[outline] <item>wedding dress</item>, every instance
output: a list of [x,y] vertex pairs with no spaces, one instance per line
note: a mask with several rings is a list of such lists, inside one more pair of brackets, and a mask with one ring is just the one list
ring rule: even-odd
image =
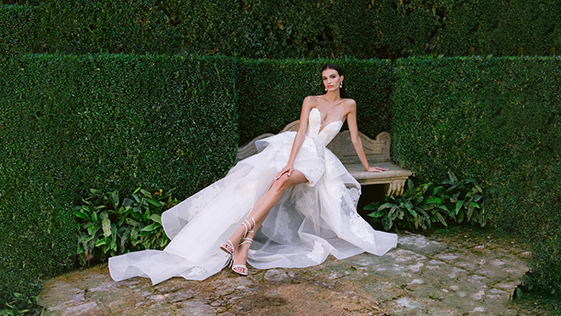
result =
[[[343,121],[333,121],[322,128],[320,111],[315,108],[310,111],[308,129],[302,146],[295,160],[294,169],[301,171],[309,181],[287,189],[272,209],[255,237],[249,252],[247,262],[258,270],[278,267],[293,268],[306,267],[321,264],[330,253],[339,260],[365,252],[381,256],[397,244],[397,235],[374,230],[355,210],[360,194],[360,185],[348,172],[339,160],[326,146],[337,134],[343,125]],[[109,258],[109,269],[112,278],[117,281],[137,276],[149,277],[154,285],[176,275],[193,280],[202,280],[222,270],[229,256],[219,248],[240,226],[260,197],[269,189],[278,173],[287,163],[296,133],[288,131],[256,142],[259,153],[238,162],[225,177],[202,190],[162,214],[162,224],[171,241],[164,250],[144,250]]]

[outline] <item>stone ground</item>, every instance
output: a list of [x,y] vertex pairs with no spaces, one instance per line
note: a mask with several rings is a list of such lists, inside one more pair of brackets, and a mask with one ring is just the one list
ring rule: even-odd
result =
[[217,315],[225,316],[240,315],[413,315],[546,315],[545,311],[532,303],[521,304],[512,302],[512,293],[528,268],[526,262],[530,255],[526,246],[513,240],[494,237],[490,233],[478,234],[459,232],[426,236],[404,232],[400,233],[399,246],[382,257],[366,254],[339,261],[331,257],[321,265],[302,269],[280,269],[262,270],[250,269],[250,277],[241,277],[226,269],[205,281],[187,281],[181,278],[174,278],[153,286],[148,279],[135,278],[120,282],[111,281],[106,264],[74,271],[46,281],[38,302],[45,308],[42,315]]

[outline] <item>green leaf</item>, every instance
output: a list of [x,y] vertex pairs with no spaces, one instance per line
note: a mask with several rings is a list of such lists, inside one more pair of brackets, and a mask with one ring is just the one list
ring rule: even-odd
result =
[[445,226],[447,227],[448,226],[445,219],[444,218],[440,213],[436,213],[435,216],[438,220],[439,221]]
[[160,224],[160,225],[162,224],[161,221],[161,215],[157,214],[153,214],[148,218],[150,219]]
[[102,196],[100,195],[104,194],[100,191],[99,190],[90,188],[89,190],[92,195]]
[[442,199],[438,198],[431,198],[429,199],[428,199],[424,202],[428,204],[430,203],[434,203],[437,204],[442,202]]
[[105,245],[107,242],[109,237],[104,237],[106,238],[101,239],[96,242],[95,247],[99,247]]
[[449,171],[448,174],[449,175],[449,179],[453,182],[457,182],[458,180],[458,179],[453,172]]
[[111,235],[111,223],[108,215],[105,211],[101,213],[100,216],[102,223],[102,227],[104,234],[105,237],[107,237]]
[[391,208],[390,209],[394,207],[395,206],[397,205],[393,203],[385,203],[381,205],[378,209],[378,211],[380,211],[387,208]]
[[82,219],[86,221],[91,221],[90,217],[83,213],[79,211],[76,211],[76,215],[77,217]]
[[164,204],[159,204],[161,203],[150,198],[146,198],[146,201],[155,206],[158,207],[162,205]]
[[464,218],[464,214],[466,213],[462,212],[458,214],[458,223],[461,223],[462,222]]
[[162,227],[159,223],[154,223],[145,227],[140,231],[145,232],[151,232],[158,229]]
[[412,216],[416,218],[417,216],[417,212],[414,210],[412,208],[410,203],[405,203],[405,207],[409,212]]
[[134,193],[133,198],[136,202],[136,203],[140,203],[141,200],[139,196],[135,194]]
[[111,196],[111,201],[115,210],[117,210],[119,205],[119,196],[118,191],[115,191],[110,194]]
[[131,218],[127,218],[126,217],[125,222],[128,224],[132,226],[139,226],[140,223],[138,221]]
[[377,206],[378,202],[373,202],[369,204],[364,207],[364,210],[373,210],[377,208]]
[[476,184],[474,185],[477,190],[481,193],[483,193],[483,189],[480,185]]
[[468,205],[467,214],[467,219],[468,223],[470,221],[473,214],[474,208],[471,204],[469,207]]
[[383,217],[385,213],[378,210],[378,211],[373,212],[368,214],[369,217],[378,218]]
[[123,201],[122,206],[127,207],[131,206],[133,202],[134,201],[128,198],[125,198]]
[[117,250],[117,231],[115,223],[112,223],[111,226],[112,237],[111,240],[111,249],[115,251]]
[[454,215],[457,215],[462,207],[464,203],[464,202],[465,201],[461,200],[457,202],[456,205],[454,212]]
[[479,204],[475,202],[471,202],[471,206],[472,206],[476,208],[480,208]]

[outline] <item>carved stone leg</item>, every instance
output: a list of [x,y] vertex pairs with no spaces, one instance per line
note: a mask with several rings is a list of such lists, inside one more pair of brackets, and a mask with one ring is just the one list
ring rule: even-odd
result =
[[395,180],[385,185],[386,192],[386,196],[394,196],[398,197],[402,195],[404,190],[405,180]]

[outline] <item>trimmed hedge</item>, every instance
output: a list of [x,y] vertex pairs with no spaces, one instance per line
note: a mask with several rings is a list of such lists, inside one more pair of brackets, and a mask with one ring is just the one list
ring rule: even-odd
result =
[[77,54],[104,53],[178,53],[182,51],[181,36],[169,22],[169,18],[158,8],[159,0],[141,0],[129,1],[125,0],[107,1],[98,1],[84,0],[66,1],[46,0],[36,7],[40,18],[36,26],[37,32],[34,42],[40,46],[29,51],[35,53],[56,53],[60,52]]
[[[303,99],[309,95],[316,95],[324,93],[321,77],[321,70],[328,60],[257,60],[241,59],[237,63],[236,87],[238,91],[238,104],[240,144],[244,144],[254,138],[266,132],[277,133],[288,123],[299,118]],[[391,96],[395,80],[391,62],[384,60],[336,60],[328,62],[336,62],[343,68],[347,94],[357,102],[358,120],[359,130],[371,137],[375,137],[380,132],[390,130],[391,103]]]
[[185,52],[199,55],[218,54],[238,57],[261,58],[340,58],[344,57],[393,59],[401,57],[428,55],[493,55],[497,56],[520,55],[558,55],[561,47],[561,0],[462,1],[444,0],[429,1],[421,0],[400,1],[392,0],[349,0],[343,1],[321,0],[317,1],[297,0],[286,2],[245,0],[223,1],[216,0],[184,1],[169,0],[109,1],[76,0],[72,1],[46,0],[36,4],[37,18],[29,27],[35,32],[27,32],[25,28],[17,28],[10,36],[27,40],[17,43],[16,52],[53,53],[160,53],[173,54]]
[[477,58],[406,59],[397,62],[397,81],[394,99],[392,124],[393,138],[393,159],[403,166],[410,168],[422,179],[443,180],[448,170],[464,177],[472,177],[482,180],[488,188],[485,205],[498,229],[517,232],[531,243],[533,255],[532,268],[534,277],[525,281],[549,291],[561,291],[561,234],[561,214],[558,209],[561,204],[561,142],[561,58]]
[[34,41],[37,36],[36,34],[38,22],[37,11],[35,7],[26,5],[0,5],[0,53],[11,54],[25,53],[38,50],[38,45]]
[[186,56],[144,55],[22,55],[0,59],[0,221],[0,295],[6,297],[15,292],[31,295],[37,293],[42,278],[74,265],[76,249],[76,224],[73,206],[90,187],[105,191],[118,190],[131,193],[139,184],[150,191],[159,188],[176,188],[177,197],[185,198],[224,175],[234,161],[237,143],[233,60],[225,58],[195,58]]

